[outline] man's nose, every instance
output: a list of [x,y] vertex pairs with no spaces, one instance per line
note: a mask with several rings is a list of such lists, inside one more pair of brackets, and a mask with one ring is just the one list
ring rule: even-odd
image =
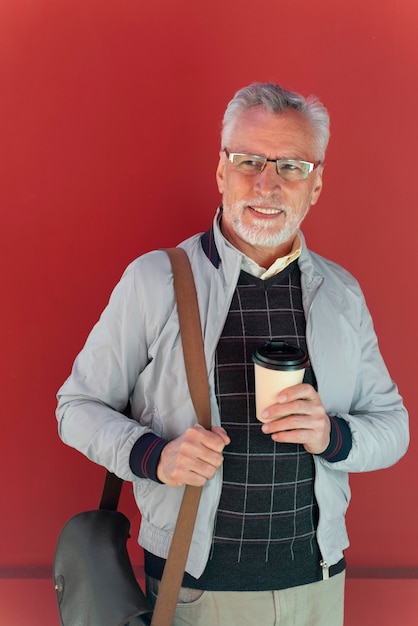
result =
[[280,188],[282,186],[283,180],[280,176],[277,171],[276,163],[272,162],[267,162],[262,172],[257,175],[257,179],[255,185],[256,189],[263,191],[270,191],[274,189]]

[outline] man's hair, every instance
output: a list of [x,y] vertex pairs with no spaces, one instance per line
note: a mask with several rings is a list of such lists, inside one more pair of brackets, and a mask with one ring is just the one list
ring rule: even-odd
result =
[[292,109],[300,113],[310,123],[316,139],[319,160],[323,161],[328,143],[330,134],[328,112],[321,102],[314,95],[305,98],[301,95],[287,90],[276,84],[256,82],[237,91],[227,107],[224,115],[222,127],[222,148],[227,147],[234,124],[241,113],[256,106],[262,106],[271,112],[279,114],[284,112],[288,109]]

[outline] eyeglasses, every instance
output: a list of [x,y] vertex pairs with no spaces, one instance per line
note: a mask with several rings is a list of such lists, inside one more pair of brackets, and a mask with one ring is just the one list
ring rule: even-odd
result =
[[268,162],[272,162],[276,164],[277,173],[286,181],[298,181],[306,179],[313,170],[320,165],[320,162],[314,163],[300,160],[290,159],[270,159],[257,155],[229,152],[225,147],[224,151],[228,159],[233,165],[236,170],[244,175],[250,176],[258,174],[262,172]]

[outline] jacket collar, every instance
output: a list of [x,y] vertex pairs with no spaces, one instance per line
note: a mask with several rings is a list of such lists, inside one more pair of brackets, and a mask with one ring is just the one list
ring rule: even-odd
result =
[[[217,211],[212,226],[208,230],[201,235],[201,245],[204,252],[215,268],[218,269],[221,262],[221,257],[216,244],[216,237],[215,230],[218,230],[218,240],[222,236],[220,232],[219,223],[222,211],[222,206],[220,206]],[[302,255],[305,251],[304,258],[306,262],[309,257],[306,253],[306,243],[303,235],[299,230],[299,234],[302,242]],[[309,260],[307,264],[309,267]]]
[[212,224],[211,228],[201,235],[201,243],[203,250],[208,258],[217,270],[220,263],[220,256],[216,244],[214,234],[214,227]]
[[[203,233],[200,238],[203,251],[214,267],[218,270],[222,261],[221,254],[225,263],[227,260],[232,262],[230,268],[233,273],[237,262],[239,262],[240,253],[233,254],[231,249],[224,245],[223,237],[220,231],[219,221],[222,211],[222,206],[220,206],[217,211],[210,229]],[[316,289],[323,280],[321,273],[319,273],[315,263],[313,261],[312,254],[307,247],[303,233],[299,230],[299,234],[302,244],[302,250],[298,262],[302,274],[305,278],[306,285],[311,288]],[[219,253],[219,245],[221,249]],[[228,261],[227,265],[230,265]]]

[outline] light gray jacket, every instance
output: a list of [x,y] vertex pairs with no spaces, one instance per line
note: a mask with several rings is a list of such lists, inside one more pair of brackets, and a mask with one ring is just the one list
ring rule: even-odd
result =
[[[135,260],[127,269],[73,366],[72,374],[59,391],[57,414],[60,435],[63,441],[126,480],[133,482],[135,498],[142,515],[139,543],[158,556],[166,558],[183,490],[136,477],[129,468],[129,457],[133,445],[142,434],[151,431],[166,439],[175,438],[196,422],[186,383],[169,260],[163,251],[153,251]],[[354,444],[346,460],[332,464],[315,455],[315,490],[320,512],[317,537],[322,556],[329,566],[339,561],[348,542],[344,516],[351,496],[347,473],[375,470],[393,465],[406,451],[409,442],[407,413],[380,354],[371,318],[357,281],[341,267],[309,251],[304,243],[299,261],[306,325],[306,340],[322,403],[329,415],[338,415],[349,422]],[[220,263],[213,263],[204,252],[199,234],[180,244],[189,255],[195,277],[210,385],[213,425],[221,424],[214,392],[214,356],[241,269],[241,254],[225,244],[214,217],[212,257],[219,253]],[[214,478],[205,484],[186,569],[198,578],[205,568],[210,548],[214,521],[222,485],[222,473],[220,469]],[[130,397],[135,421],[126,418],[119,412],[125,408]]]

